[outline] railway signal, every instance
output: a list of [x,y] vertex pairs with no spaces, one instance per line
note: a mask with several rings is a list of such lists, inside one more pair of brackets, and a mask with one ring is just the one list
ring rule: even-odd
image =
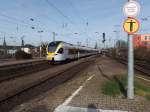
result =
[[106,40],[105,36],[105,33],[102,34],[103,39],[102,41],[104,44]]
[[127,34],[128,40],[128,84],[127,95],[128,99],[134,99],[134,58],[133,51],[134,53],[133,44],[133,39],[132,35],[136,33],[137,32],[139,28],[139,24],[138,20],[134,19],[134,17],[135,17],[139,14],[140,10],[140,6],[139,3],[134,0],[135,1],[131,0],[127,0],[129,1],[124,5],[123,10],[124,14],[128,17],[127,21],[126,19],[123,26],[125,31],[126,33],[127,31],[128,36]]

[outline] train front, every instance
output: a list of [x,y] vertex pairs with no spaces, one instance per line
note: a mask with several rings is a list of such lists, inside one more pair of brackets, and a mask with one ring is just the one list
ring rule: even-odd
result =
[[56,50],[58,46],[59,43],[57,42],[53,42],[49,43],[49,45],[47,47],[47,60],[50,62],[54,61],[55,56],[56,52]]
[[53,42],[52,42],[48,45],[47,50],[47,60],[50,62],[59,62],[67,60],[66,59],[66,54],[63,47],[63,43],[60,41],[55,41]]

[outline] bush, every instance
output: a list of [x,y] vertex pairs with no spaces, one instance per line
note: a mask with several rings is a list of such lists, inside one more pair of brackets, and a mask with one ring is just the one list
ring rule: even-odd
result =
[[134,52],[135,54],[134,53],[135,60],[140,60],[145,61],[149,63],[150,63],[150,50],[148,48],[142,47],[138,47],[140,48],[136,48]]
[[23,51],[20,50],[16,52],[15,55],[16,60],[27,59],[32,59],[32,54],[28,54]]
[[146,57],[146,62],[150,63],[150,49],[148,52],[147,50]]
[[146,96],[145,97],[149,102],[150,100],[150,95],[148,95]]
[[116,96],[120,94],[121,94],[119,87],[120,86],[116,83],[118,82],[113,81],[109,81],[105,83],[102,88],[102,92],[103,94],[112,96]]
[[146,58],[147,50],[145,47],[138,47],[140,48],[136,48],[134,51],[134,56],[135,60],[144,60]]
[[[109,80],[104,83],[101,89],[103,94],[114,97],[121,95],[125,95],[124,94],[121,87],[119,82],[122,82],[121,83],[124,88],[128,87],[127,86],[127,78],[125,77],[117,77],[119,81],[118,83],[118,81],[114,80]],[[144,98],[145,98],[150,101],[150,90],[149,86],[143,84],[136,80],[135,79],[134,85],[135,91],[135,95],[142,96]]]

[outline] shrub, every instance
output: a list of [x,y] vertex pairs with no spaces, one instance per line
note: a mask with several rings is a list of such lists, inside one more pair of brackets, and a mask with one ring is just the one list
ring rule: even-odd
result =
[[[120,95],[122,94],[123,96],[124,92],[122,90],[122,88],[119,88],[122,86],[119,86],[120,84],[121,83],[124,88],[128,87],[127,86],[127,78],[125,77],[117,77],[120,82],[120,83],[118,83],[118,81],[113,80],[109,80],[104,83],[101,89],[103,94],[110,96],[111,96],[115,97]],[[150,101],[150,88],[148,86],[141,83],[136,80],[135,79],[134,85],[135,93],[136,95],[145,97],[146,99]]]
[[113,81],[109,81],[103,85],[102,89],[102,93],[106,95],[114,96],[118,96],[116,95],[121,94],[119,87],[120,86],[116,83],[118,82]]
[[150,49],[148,52],[147,50],[146,57],[145,58],[146,62],[150,63]]
[[32,59],[32,54],[28,54],[23,51],[20,50],[15,53],[15,57],[17,60],[24,59]]
[[150,100],[150,95],[146,95],[145,97],[149,102]]
[[135,49],[134,52],[134,56],[135,60],[145,60],[147,53],[147,49],[144,47],[139,47]]

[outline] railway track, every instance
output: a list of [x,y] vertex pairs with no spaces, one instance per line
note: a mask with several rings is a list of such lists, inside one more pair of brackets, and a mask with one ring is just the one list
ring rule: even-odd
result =
[[52,66],[49,64],[48,63],[45,59],[41,59],[39,60],[31,60],[22,62],[18,62],[5,64],[0,65],[0,82],[6,81],[17,77],[21,77],[21,76],[36,72],[40,71],[41,70],[47,69],[48,68]]
[[[135,60],[134,65],[135,70],[136,70],[140,72],[141,72],[147,76],[150,76],[150,65],[147,63],[143,61],[136,61]],[[115,58],[116,60],[126,65],[127,65],[127,60],[122,58]]]
[[[89,57],[88,58],[82,59],[78,61],[76,61],[63,65],[58,66],[48,69],[41,71],[35,74],[28,75],[28,76],[25,75],[26,78],[23,79],[23,77],[18,78],[19,80],[16,79],[16,85],[10,88],[9,87],[11,84],[11,83],[9,84],[5,82],[2,82],[0,86],[0,90],[0,91],[5,90],[1,88],[1,87],[6,88],[7,88],[8,85],[8,90],[3,91],[3,93],[0,93],[0,109],[4,110],[9,107],[6,106],[13,100],[11,99],[15,99],[15,97],[21,96],[21,94],[23,94],[30,90],[33,90],[39,86],[44,84],[45,83],[49,81],[53,81],[54,79],[54,82],[50,84],[52,86],[57,84],[55,83],[61,83],[69,79],[85,68],[92,63],[93,63],[94,59],[95,58]],[[26,84],[21,84],[24,83],[25,83]],[[13,83],[14,85],[14,80]],[[23,98],[24,100],[24,98],[22,95]],[[36,93],[38,93],[37,91]],[[60,80],[57,80],[58,79]],[[23,81],[24,79],[24,82]],[[27,81],[29,82],[26,82]],[[5,84],[2,84],[3,83]]]

